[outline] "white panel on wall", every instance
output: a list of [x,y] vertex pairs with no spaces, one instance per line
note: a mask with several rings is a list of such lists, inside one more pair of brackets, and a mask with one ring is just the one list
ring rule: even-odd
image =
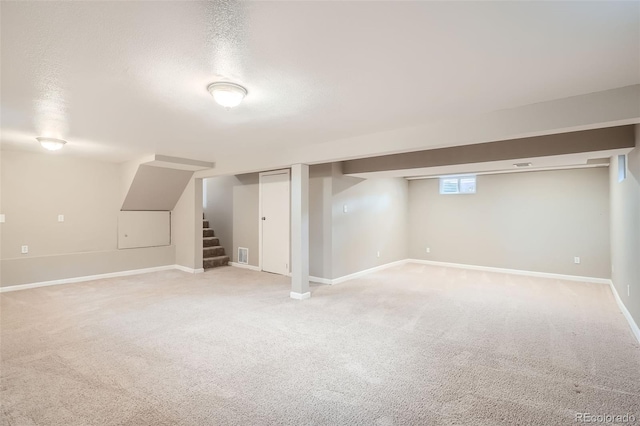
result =
[[118,249],[160,246],[165,246],[170,245],[170,211],[120,211],[118,218]]

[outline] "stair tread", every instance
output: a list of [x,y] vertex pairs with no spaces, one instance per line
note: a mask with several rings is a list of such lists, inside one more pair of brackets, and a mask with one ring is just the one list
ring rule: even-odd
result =
[[224,256],[207,257],[202,259],[205,260],[212,260],[227,259],[230,257],[226,255],[222,255]]
[[205,250],[210,249],[219,249],[224,247],[220,245],[216,246],[211,246],[202,248]]
[[203,237],[203,240],[218,239],[219,239],[219,237],[215,237],[215,236],[213,237]]

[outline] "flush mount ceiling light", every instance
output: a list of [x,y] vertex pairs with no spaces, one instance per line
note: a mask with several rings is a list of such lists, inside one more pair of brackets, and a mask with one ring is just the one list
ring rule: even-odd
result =
[[207,89],[217,103],[226,108],[231,108],[239,105],[248,92],[244,87],[234,83],[226,82],[215,82],[208,85]]
[[66,143],[66,141],[60,139],[45,137],[37,137],[36,139],[40,143],[42,147],[48,150],[55,151],[61,149]]

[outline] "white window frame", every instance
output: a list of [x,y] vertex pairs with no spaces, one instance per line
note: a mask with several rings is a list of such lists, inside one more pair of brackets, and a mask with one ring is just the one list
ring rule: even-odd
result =
[[620,182],[624,181],[627,177],[627,163],[628,163],[626,154],[620,154],[622,155],[618,155],[618,182]]
[[[471,195],[477,193],[477,175],[455,175],[453,176],[441,176],[439,179],[439,195]],[[460,192],[460,183],[462,179],[468,179],[473,177],[474,181],[474,192]],[[452,180],[457,179],[457,192],[443,192],[444,182],[447,180]]]

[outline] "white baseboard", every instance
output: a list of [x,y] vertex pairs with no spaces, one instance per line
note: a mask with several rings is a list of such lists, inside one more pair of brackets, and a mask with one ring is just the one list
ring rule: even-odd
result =
[[322,278],[313,276],[309,276],[309,281],[318,283],[322,284],[326,284],[330,285],[332,284],[332,280],[330,279]]
[[426,264],[427,265],[465,269],[528,276],[591,283],[610,285],[611,279],[569,275],[531,271],[472,265],[444,262],[416,259],[404,259],[361,271],[348,275],[334,279],[330,279],[312,276],[308,277],[311,281],[323,284],[338,284],[356,278],[394,266],[398,266],[408,263]]
[[292,299],[301,300],[307,299],[311,297],[311,293],[309,292],[304,293],[290,292],[290,296]]
[[633,334],[640,344],[640,329],[622,301],[612,281],[608,279],[567,275],[529,271],[470,265],[433,261],[417,259],[408,259],[409,262],[414,263],[463,269],[476,270],[528,276],[548,278],[573,281],[588,283],[592,283],[609,285],[619,308],[629,325]]
[[235,267],[246,269],[247,269],[260,272],[261,271],[260,267],[247,264],[243,264],[235,262],[229,262],[229,265]]
[[610,279],[557,274],[532,271],[508,269],[502,268],[481,266],[444,262],[416,259],[408,259],[407,262],[437,266],[473,270],[502,273],[515,275],[519,275],[546,278],[591,283],[610,285]]
[[177,265],[173,265],[173,269],[176,269],[185,272],[195,274],[204,272],[204,268],[199,268],[197,269],[191,268],[175,264]]
[[[331,285],[340,283],[391,267],[411,263],[475,270],[557,279],[609,285],[620,310],[628,322],[635,337],[640,343],[640,329],[629,312],[619,296],[615,287],[610,279],[577,276],[490,267],[415,259],[406,259],[382,265],[334,279],[329,279],[309,276],[310,281]],[[205,272],[203,268],[196,269],[185,267],[181,265],[167,265],[163,266],[78,277],[17,285],[0,287],[0,293],[23,290],[41,287],[91,281],[102,279],[128,276],[174,269],[189,273],[200,273]],[[301,293],[291,292],[290,297],[297,300],[303,300],[311,297],[311,292]],[[255,266],[230,262],[231,266],[253,270],[260,272],[260,268]]]
[[33,288],[57,285],[91,281],[102,279],[128,276],[161,271],[179,269],[177,264],[156,267],[139,269],[86,276],[63,279],[32,283],[17,285],[2,287],[0,287],[0,292],[6,292],[30,289]]
[[619,296],[619,295],[615,286],[611,280],[609,280],[610,287],[619,308],[629,324],[632,332],[639,343],[640,343],[640,329],[629,312]]
[[403,265],[409,261],[407,258],[402,260],[396,261],[381,265],[344,276],[338,278],[332,279],[317,277],[313,276],[309,276],[310,281],[319,283],[324,284],[333,285],[337,284],[353,279],[372,273],[388,268],[395,266]]
[[382,270],[392,267],[402,265],[407,263],[409,259],[404,259],[402,260],[396,261],[381,265],[368,269],[337,278],[332,280],[331,284],[333,285],[341,283],[350,280]]

